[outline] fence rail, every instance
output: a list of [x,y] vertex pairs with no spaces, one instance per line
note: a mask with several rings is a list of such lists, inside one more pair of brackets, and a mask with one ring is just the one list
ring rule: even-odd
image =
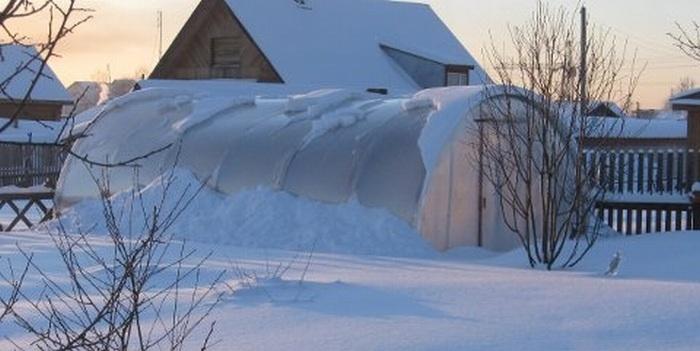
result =
[[[49,191],[43,191],[31,192],[22,191],[11,193],[0,193],[0,211],[7,206],[13,215],[8,225],[0,224],[0,232],[9,232],[15,230],[18,225],[22,224],[27,228],[31,228],[35,225],[50,219],[53,217],[53,201],[54,193]],[[30,219],[29,212],[33,209],[39,212],[40,216],[34,220]]]
[[628,235],[647,233],[691,230],[694,228],[693,207],[691,203],[666,204],[662,203],[621,203],[599,202],[596,207],[596,213],[597,217],[605,222],[615,231]]
[[597,168],[596,173],[602,179],[608,193],[619,194],[625,193],[652,194],[685,194],[689,193],[694,182],[700,178],[700,152],[683,148],[652,148],[636,149],[606,150],[587,150],[585,156],[589,167]]
[[65,153],[62,147],[49,144],[30,144],[4,143],[0,142],[0,187],[15,185],[21,187],[28,187],[47,184],[55,184],[57,180],[65,158]]
[[648,147],[625,147],[613,149],[588,149],[585,154],[588,165],[600,180],[605,192],[603,199],[596,204],[596,216],[607,224],[614,230],[627,235],[647,233],[691,230],[700,224],[693,207],[694,201],[691,193],[693,184],[700,178],[700,151],[678,146],[674,147],[649,145]]

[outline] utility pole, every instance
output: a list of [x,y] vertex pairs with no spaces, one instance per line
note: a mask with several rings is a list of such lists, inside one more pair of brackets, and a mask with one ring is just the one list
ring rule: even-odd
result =
[[163,55],[163,13],[160,9],[158,12],[158,19],[157,23],[159,32],[159,45],[158,43],[159,51],[159,59],[161,59]]
[[582,6],[581,11],[581,32],[580,69],[580,89],[581,111],[580,111],[583,115],[587,114],[587,99],[588,101],[587,92],[588,94],[587,85],[587,54],[588,50],[587,35],[587,11],[585,6]]

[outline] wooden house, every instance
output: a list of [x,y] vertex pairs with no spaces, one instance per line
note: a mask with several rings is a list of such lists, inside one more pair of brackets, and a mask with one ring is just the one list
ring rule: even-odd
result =
[[12,122],[7,129],[0,133],[0,187],[11,185],[26,186],[41,185],[47,183],[55,183],[61,168],[63,157],[62,147],[55,145],[64,122],[62,118],[62,110],[73,102],[68,92],[50,67],[45,66],[40,76],[36,76],[42,61],[35,48],[17,45],[5,45],[0,47],[0,126]]
[[488,79],[479,65],[428,5],[381,0],[269,0],[261,1],[239,0],[202,0],[151,74],[149,79],[166,80],[187,80],[236,79],[316,88],[335,87],[369,89],[375,91],[405,92],[440,86],[482,84]]

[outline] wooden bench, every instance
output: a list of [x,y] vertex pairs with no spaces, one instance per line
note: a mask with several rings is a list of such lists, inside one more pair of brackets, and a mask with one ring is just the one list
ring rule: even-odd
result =
[[[54,191],[18,191],[16,192],[0,192],[0,211],[7,206],[13,211],[15,216],[8,226],[0,225],[0,231],[7,232],[12,231],[19,223],[23,223],[29,228],[52,218],[53,216],[53,205]],[[37,223],[34,223],[27,217],[27,213],[34,207],[40,210],[41,218]],[[26,202],[23,207],[17,202]],[[50,203],[48,207],[44,202]]]

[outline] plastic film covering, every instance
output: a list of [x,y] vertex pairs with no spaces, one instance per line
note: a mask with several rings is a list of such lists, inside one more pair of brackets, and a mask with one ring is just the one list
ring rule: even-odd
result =
[[[246,189],[269,188],[328,203],[343,203],[355,199],[366,207],[384,208],[413,226],[438,249],[478,244],[478,173],[468,156],[474,144],[465,130],[473,123],[475,107],[482,101],[481,88],[428,89],[411,97],[389,97],[338,90],[324,90],[291,97],[239,97],[163,89],[145,90],[130,94],[107,105],[104,112],[88,130],[89,137],[81,139],[73,147],[77,154],[89,154],[92,159],[119,162],[167,145],[175,146],[139,162],[139,183],[146,184],[175,165],[190,170],[210,187],[224,194],[235,194]],[[82,199],[98,196],[92,178],[79,161],[69,157],[59,180],[57,198],[60,208]],[[484,232],[490,234],[480,239],[483,244],[508,248],[500,237],[503,230],[498,227],[493,192],[485,188]],[[133,170],[112,169],[110,173],[112,189],[116,193],[133,185]]]

